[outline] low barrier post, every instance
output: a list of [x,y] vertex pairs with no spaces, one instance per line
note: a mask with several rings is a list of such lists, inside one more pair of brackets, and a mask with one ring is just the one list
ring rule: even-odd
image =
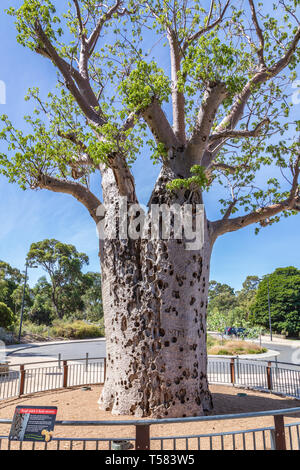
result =
[[20,381],[19,396],[20,396],[24,395],[25,385],[25,376],[26,372],[25,371],[25,367],[24,365],[20,365]]
[[277,415],[279,416],[274,416],[275,432],[275,450],[286,450],[286,440],[285,433],[284,420],[284,416],[282,415]]
[[272,388],[272,366],[271,362],[268,362],[267,371],[267,380],[268,390],[272,390],[273,386]]
[[235,360],[236,359],[232,358],[230,364],[230,369],[231,383],[234,384],[235,384]]
[[144,425],[140,424],[142,425],[136,425],[136,450],[150,450],[150,426],[148,425]]
[[105,383],[106,377],[107,363],[106,358],[104,358],[104,376],[103,383]]
[[64,360],[63,363],[63,388],[67,388],[68,386],[68,364],[66,360]]

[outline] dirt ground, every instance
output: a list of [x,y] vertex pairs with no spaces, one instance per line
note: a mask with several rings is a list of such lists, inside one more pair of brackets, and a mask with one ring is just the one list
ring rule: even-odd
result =
[[[0,419],[12,419],[16,405],[39,406],[58,406],[57,420],[88,420],[115,421],[132,419],[132,417],[113,416],[108,412],[99,410],[97,403],[101,390],[101,386],[92,386],[90,391],[85,391],[80,387],[52,392],[45,392],[27,396],[21,399],[12,399],[0,402]],[[289,398],[284,398],[270,394],[234,388],[226,386],[212,385],[211,389],[214,402],[214,415],[232,414],[300,407],[300,400]],[[186,423],[167,425],[159,425],[151,426],[151,437],[197,435],[213,433],[245,430],[273,426],[273,418],[264,417],[264,418],[230,420],[210,422]],[[69,427],[55,426],[55,437],[72,439],[81,438],[135,438],[135,428],[131,426],[79,427]],[[224,448],[233,449],[232,436],[227,436],[224,442]],[[10,426],[6,425],[0,425],[0,436],[8,435]],[[246,447],[251,449],[254,445],[253,435],[247,435],[246,442]],[[198,449],[198,439],[189,439],[189,449]],[[286,417],[285,422],[300,422],[300,414],[290,417]],[[185,449],[187,442],[183,439],[176,442],[176,449]],[[174,440],[164,440],[164,449],[173,449]],[[210,439],[201,439],[201,448],[210,448]],[[263,445],[262,433],[255,437],[257,448]],[[161,441],[152,441],[151,449],[161,449]],[[236,436],[236,448],[242,447],[242,436]],[[220,449],[221,443],[220,438],[213,438],[215,447]],[[98,447],[106,450],[109,446],[107,442],[100,442]],[[61,442],[61,448],[66,449],[70,447],[70,442]],[[73,442],[73,449],[82,448],[82,443]],[[265,447],[270,448],[270,440],[267,432]],[[238,396],[238,393],[246,393],[248,396]],[[95,443],[88,443],[86,447],[90,445],[95,447]],[[3,439],[2,448],[7,445]]]

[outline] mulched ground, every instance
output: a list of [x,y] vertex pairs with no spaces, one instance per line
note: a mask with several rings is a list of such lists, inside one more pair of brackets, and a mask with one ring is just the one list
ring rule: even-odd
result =
[[[90,391],[85,391],[80,388],[76,388],[51,392],[40,393],[18,399],[0,401],[0,419],[12,419],[16,405],[51,406],[58,406],[57,420],[98,420],[113,421],[132,419],[132,417],[114,416],[99,409],[97,403],[101,390],[101,386],[92,386]],[[245,390],[226,386],[212,385],[211,389],[214,402],[214,415],[232,414],[300,407],[300,400],[289,398],[284,398],[271,394]],[[273,418],[264,418],[228,420],[224,421],[192,423],[173,425],[156,425],[151,427],[151,437],[194,435],[260,428],[274,425]],[[55,430],[55,437],[66,438],[133,438],[135,434],[135,428],[130,426],[106,427],[65,427],[57,426]],[[8,435],[10,426],[0,425],[0,436]],[[232,437],[227,437],[224,444],[225,449],[232,449]],[[188,446],[192,449],[198,449],[198,440],[191,439]],[[286,418],[286,422],[300,422],[300,415]],[[253,444],[253,435],[247,437],[246,442],[247,448],[251,448]],[[184,449],[186,444],[184,439],[177,442],[176,449]],[[201,448],[209,448],[209,438],[201,442]],[[173,441],[165,441],[164,449],[173,448]],[[160,442],[155,440],[152,444],[152,449],[160,449]],[[262,435],[256,438],[256,446],[262,446]],[[214,447],[220,448],[220,438],[214,438]],[[242,445],[241,437],[237,436],[236,442],[237,448]],[[74,443],[74,449],[82,449],[82,443]],[[62,443],[61,448],[69,449],[69,443]],[[100,448],[107,448],[107,443],[101,443]],[[267,435],[266,447],[270,448],[270,443]],[[247,396],[238,397],[238,393],[247,393]],[[2,448],[5,448],[6,442],[2,441]]]

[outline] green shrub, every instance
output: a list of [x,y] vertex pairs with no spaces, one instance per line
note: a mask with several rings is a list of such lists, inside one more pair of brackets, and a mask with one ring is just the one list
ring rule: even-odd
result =
[[8,330],[12,329],[16,321],[16,317],[14,313],[12,311],[5,303],[1,302],[0,303],[0,327],[1,327]]
[[76,339],[95,338],[104,336],[103,326],[99,325],[85,323],[84,321],[79,320],[72,322],[55,321],[53,326],[50,331],[51,331],[51,336],[64,338],[69,339]]

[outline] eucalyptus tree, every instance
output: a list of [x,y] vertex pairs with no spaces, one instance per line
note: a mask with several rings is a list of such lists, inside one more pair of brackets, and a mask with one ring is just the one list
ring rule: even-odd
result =
[[36,265],[44,270],[49,276],[51,283],[51,298],[53,307],[58,318],[62,318],[73,310],[79,305],[83,303],[80,298],[81,293],[80,285],[84,276],[82,272],[82,268],[89,263],[89,257],[84,253],[78,252],[74,245],[65,244],[54,239],[46,239],[32,244],[27,255],[27,259],[30,267]]
[[[115,0],[104,3],[94,0],[23,0],[21,7],[8,10],[15,17],[19,42],[52,63],[58,72],[58,91],[45,100],[36,88],[27,95],[37,101],[36,115],[26,116],[27,125],[33,126],[30,135],[14,128],[8,117],[4,116],[2,138],[7,141],[9,150],[1,156],[2,173],[25,189],[46,189],[71,195],[85,206],[97,225],[101,222],[108,234],[117,220],[115,214],[126,197],[130,221],[140,215],[129,211],[139,203],[131,165],[138,156],[150,158],[162,168],[150,198],[146,220],[156,204],[181,207],[187,203],[192,206],[194,221],[202,204],[220,194],[220,220],[209,221],[205,211],[201,246],[188,249],[189,237],[148,237],[141,222],[135,227],[143,236],[129,236],[118,226],[115,236],[101,237],[100,248],[103,300],[107,341],[107,378],[99,403],[102,408],[117,414],[164,417],[198,415],[212,408],[212,403],[207,381],[206,332],[206,312],[211,251],[218,236],[255,224],[257,230],[299,210],[299,147],[295,137],[300,124],[290,118],[289,94],[299,61],[300,28],[297,13],[298,0],[259,4],[253,0],[235,1],[127,1]],[[100,201],[100,180],[98,193],[91,190],[90,180],[100,177],[104,202]],[[280,169],[288,182],[280,176]]]

